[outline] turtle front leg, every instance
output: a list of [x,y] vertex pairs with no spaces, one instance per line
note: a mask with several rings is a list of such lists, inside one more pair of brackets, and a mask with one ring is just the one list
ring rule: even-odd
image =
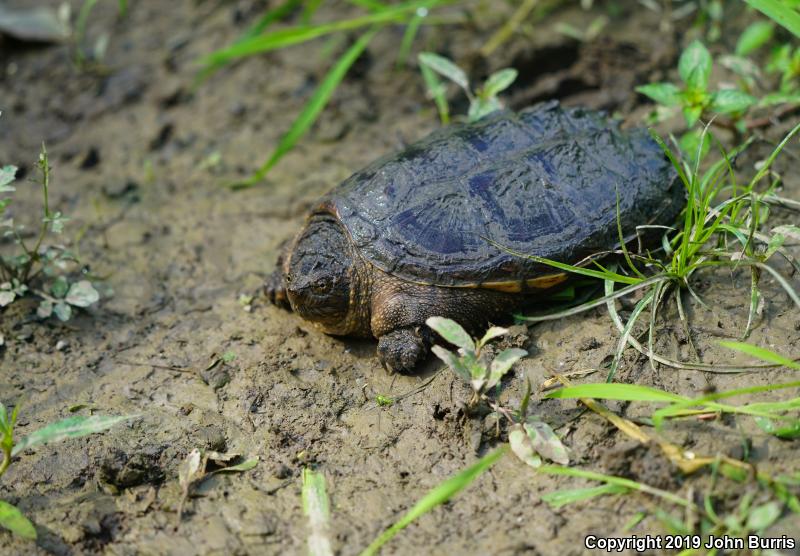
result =
[[267,297],[271,303],[286,310],[291,311],[291,307],[289,303],[284,282],[282,268],[280,264],[277,269],[273,272],[264,284],[264,290]]
[[433,342],[432,333],[427,326],[422,325],[396,329],[378,338],[378,356],[383,366],[389,371],[404,374],[413,373],[416,367],[426,359]]

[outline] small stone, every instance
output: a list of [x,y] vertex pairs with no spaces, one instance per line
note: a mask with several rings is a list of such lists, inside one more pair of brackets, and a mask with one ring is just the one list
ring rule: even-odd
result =
[[63,340],[59,340],[56,344],[55,349],[58,351],[64,351],[69,347],[69,343],[67,341]]

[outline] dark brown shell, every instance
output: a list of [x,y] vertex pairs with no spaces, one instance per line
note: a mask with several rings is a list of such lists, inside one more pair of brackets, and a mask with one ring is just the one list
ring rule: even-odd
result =
[[566,109],[551,101],[520,112],[499,111],[475,123],[450,126],[434,133],[398,153],[379,159],[335,188],[322,205],[337,215],[363,257],[382,270],[409,281],[448,286],[474,286],[528,281],[554,274],[553,269],[513,255],[490,242],[512,250],[570,263],[618,244],[616,202],[624,234],[634,234],[636,226],[646,224],[672,224],[684,203],[683,189],[668,159],[644,129],[620,131],[618,122],[608,119],[603,113],[576,108]]

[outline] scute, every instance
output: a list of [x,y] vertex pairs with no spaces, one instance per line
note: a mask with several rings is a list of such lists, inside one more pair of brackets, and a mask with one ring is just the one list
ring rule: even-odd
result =
[[617,123],[600,112],[563,108],[556,102],[547,102],[520,112],[498,111],[475,123],[450,126],[434,133],[400,152],[383,158],[347,179],[324,200],[320,209],[335,212],[364,258],[384,271],[410,281],[449,286],[497,285],[497,289],[515,290],[508,284],[534,284],[538,275],[553,275],[553,269],[513,255],[497,247],[493,242],[515,251],[571,263],[614,245],[618,236],[616,216],[617,201],[624,234],[633,234],[638,224],[671,224],[683,205],[683,191],[672,166],[645,130],[620,131]]

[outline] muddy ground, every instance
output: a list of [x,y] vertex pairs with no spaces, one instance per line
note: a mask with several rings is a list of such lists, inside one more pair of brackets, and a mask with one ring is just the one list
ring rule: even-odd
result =
[[[65,324],[35,319],[33,302],[19,301],[1,313],[0,398],[9,405],[24,398],[20,434],[72,413],[139,414],[137,418],[106,433],[31,450],[16,459],[0,486],[0,497],[19,506],[35,523],[40,539],[34,544],[0,533],[1,554],[303,554],[307,531],[300,498],[301,467],[311,464],[326,475],[332,506],[331,543],[342,554],[355,554],[432,487],[498,444],[491,421],[462,416],[468,389],[432,360],[418,377],[388,375],[374,357],[375,343],[334,339],[266,303],[259,287],[273,268],[279,246],[296,231],[313,199],[371,160],[439,126],[416,69],[393,70],[401,28],[385,29],[373,42],[310,134],[271,172],[265,185],[233,193],[220,184],[245,176],[267,156],[328,67],[318,43],[297,46],[224,69],[194,90],[195,58],[232,41],[266,5],[260,1],[221,2],[133,0],[126,18],[118,20],[115,2],[99,3],[91,17],[88,36],[112,35],[102,71],[79,70],[68,46],[31,46],[6,40],[0,47],[0,162],[18,164],[30,176],[41,142],[46,141],[54,171],[51,204],[72,218],[67,233],[73,244],[94,275],[106,277],[102,302]],[[615,111],[630,122],[639,122],[648,109],[632,86],[669,76],[688,34],[660,28],[662,17],[630,1],[597,40],[583,45],[554,32],[552,22],[562,18],[581,28],[603,11],[560,10],[483,61],[475,52],[512,10],[475,2],[480,22],[423,30],[415,48],[440,51],[469,66],[475,76],[512,64],[522,73],[507,97],[516,108],[550,97]],[[540,475],[507,456],[452,502],[423,517],[387,545],[385,554],[581,554],[585,534],[618,535],[636,513],[660,504],[642,496],[608,496],[552,511],[539,495],[582,482]],[[533,409],[555,427],[571,450],[574,466],[624,475],[687,495],[709,487],[708,475],[684,478],[656,451],[642,450],[597,415],[580,411],[575,403],[541,399],[537,391]],[[516,331],[510,342],[530,350],[500,397],[514,406],[526,375],[536,388],[553,373],[596,368],[608,362],[619,337],[605,311],[599,311]],[[776,474],[796,471],[797,445],[766,436],[747,418],[680,422],[668,426],[666,437],[698,454],[743,456],[743,445],[758,468]],[[719,338],[738,336],[746,321],[748,274],[704,274],[698,285],[715,314],[693,307],[694,337],[706,363],[742,360],[715,344]],[[787,371],[726,375],[650,367],[646,359],[629,352],[618,378],[694,396],[707,390],[791,380]],[[177,530],[178,464],[195,447],[242,453],[262,460],[252,472],[210,477],[195,493]],[[765,307],[750,341],[794,357],[800,353],[800,317],[779,286],[764,278]],[[681,328],[674,319],[661,327],[657,346],[662,353],[689,355]],[[790,126],[787,121],[771,126],[741,164],[745,173]],[[795,141],[777,167],[787,178],[784,195],[800,199],[800,181],[788,169],[800,152]],[[35,184],[22,185],[15,216],[34,222],[38,197]],[[385,409],[376,406],[375,395],[400,396],[433,377],[429,386]],[[787,514],[769,532],[796,533],[800,520]],[[663,531],[657,519],[648,516],[630,531],[639,534]],[[640,405],[611,404],[630,418],[648,414]],[[319,21],[342,16],[343,5],[321,8]],[[730,48],[740,27],[733,23],[721,41]],[[249,312],[237,301],[241,294],[257,295]],[[774,223],[790,222],[796,216],[776,211]],[[226,351],[236,359],[207,368]],[[466,108],[453,90],[454,111]]]

